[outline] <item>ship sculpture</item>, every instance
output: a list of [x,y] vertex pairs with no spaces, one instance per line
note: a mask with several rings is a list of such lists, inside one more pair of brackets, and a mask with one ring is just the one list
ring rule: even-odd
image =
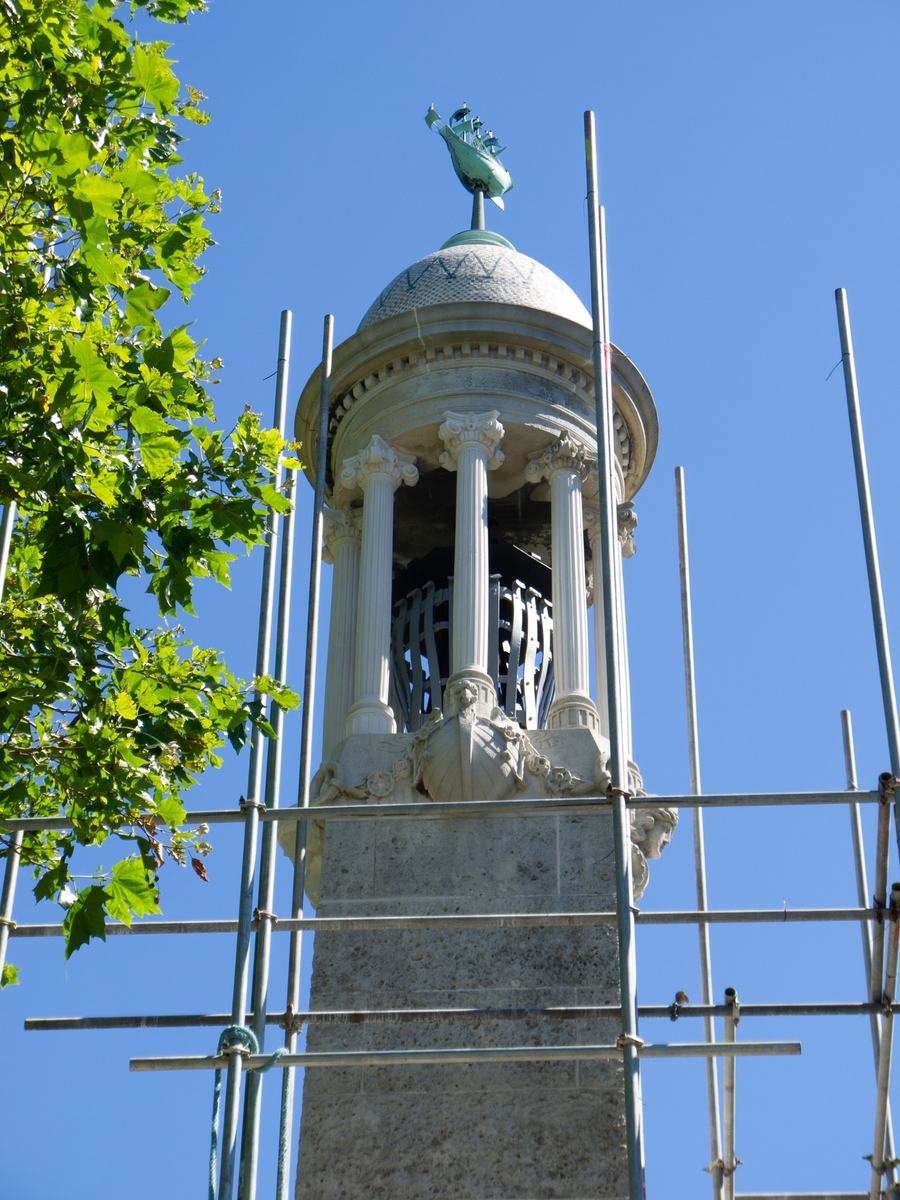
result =
[[470,117],[471,110],[464,104],[445,123],[431,104],[425,118],[429,128],[436,128],[447,145],[456,174],[466,189],[474,195],[479,191],[503,209],[503,195],[514,187],[512,178],[498,158],[505,148],[499,146],[499,140],[490,129],[483,134],[484,123],[479,116]]

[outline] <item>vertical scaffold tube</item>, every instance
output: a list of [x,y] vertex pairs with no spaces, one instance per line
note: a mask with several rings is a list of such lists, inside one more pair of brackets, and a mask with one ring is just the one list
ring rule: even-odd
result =
[[[309,807],[314,710],[325,493],[328,456],[328,437],[334,318],[328,314],[324,321],[319,413],[316,449],[316,477],[313,512],[303,690],[301,709],[301,740],[298,802],[303,807]],[[290,1167],[295,1081],[294,1068],[283,1069],[276,1200],[288,1200],[290,1188]],[[297,1037],[289,1016],[299,1009],[302,960],[302,932],[290,932],[286,1011],[288,1015],[284,1044],[290,1054],[295,1051]],[[303,916],[307,821],[297,822],[294,861],[291,916],[295,920]]]
[[[868,907],[868,887],[860,806],[856,801],[849,804],[858,900],[860,908]],[[841,713],[842,734],[847,790],[856,791],[858,787],[851,714],[844,709]],[[866,987],[871,988],[873,954],[870,921],[860,921]],[[877,1074],[881,1045],[881,1018],[873,1012],[870,1016],[871,1031],[875,1069]],[[885,1136],[885,1159],[891,1161],[895,1158],[891,1107],[889,1102],[886,1113]],[[897,1168],[892,1164],[889,1174],[891,1184],[897,1184]]]
[[887,941],[887,959],[883,997],[885,1006],[877,1074],[875,1133],[873,1148],[870,1200],[880,1200],[882,1193],[882,1178],[889,1165],[885,1164],[887,1114],[889,1101],[893,1032],[893,1015],[889,1006],[893,1004],[897,994],[898,955],[900,941],[900,884],[894,884],[891,892],[890,919]]
[[597,681],[598,690],[606,684],[609,716],[611,795],[614,829],[618,951],[622,1014],[621,1044],[624,1070],[626,1130],[630,1200],[643,1200],[646,1196],[636,980],[636,960],[630,825],[626,800],[631,791],[622,708],[618,590],[614,556],[619,552],[613,428],[612,348],[610,342],[605,246],[605,215],[598,202],[595,120],[590,110],[584,116],[593,328],[593,359],[598,449],[601,579],[595,579],[595,587],[601,586],[604,605],[607,679]]
[[[277,825],[267,821],[262,830],[257,911],[259,918],[255,942],[251,1007],[253,1014],[253,1028],[260,1050],[265,1046],[266,1021],[274,897]],[[287,493],[292,501],[292,508],[284,518],[278,591],[278,604],[275,636],[274,677],[282,684],[287,683],[287,660],[293,575],[294,506],[296,501],[297,472],[293,468],[288,474]],[[240,1200],[256,1200],[260,1122],[263,1078],[261,1073],[253,1072],[247,1078],[238,1193]],[[280,807],[284,713],[277,704],[272,704],[270,720],[275,736],[267,746],[264,803],[266,809]],[[283,385],[286,396],[289,389],[290,342],[284,348]]]
[[[738,1163],[735,1153],[736,1067],[736,1056],[731,1055],[724,1058],[724,1121],[723,1188],[724,1200],[735,1200],[735,1174]],[[738,996],[734,988],[727,988],[725,992],[725,1003],[731,1010],[724,1023],[724,1039],[726,1043],[734,1043],[736,1039],[736,1027],[740,1020]]]
[[[262,733],[255,728],[252,734],[247,796],[242,804],[245,814],[241,880],[231,1016],[231,1025],[245,1025],[251,942],[251,927],[256,887],[259,814],[262,806]],[[221,1151],[222,1152],[218,1200],[232,1200],[234,1184],[243,1059],[239,1049],[233,1049],[228,1057]],[[260,601],[260,610],[255,675],[268,675],[277,560],[276,551],[280,522],[278,514],[272,510],[268,518]],[[284,437],[287,394],[287,366],[291,327],[291,313],[286,310],[281,313],[274,425]],[[280,461],[274,473],[273,485],[280,488],[282,475]]]
[[[685,688],[691,791],[693,795],[701,795],[701,782],[694,660],[690,575],[686,505],[683,468],[677,467],[675,471]],[[707,1058],[705,1062],[707,1081],[707,1097],[710,1151],[710,1170],[715,1200],[720,1200],[723,1184],[717,1065],[715,1058]],[[692,811],[694,856],[697,909],[702,912],[708,908],[703,813],[696,807]],[[701,992],[701,1004],[712,1005],[712,976],[709,926],[701,922],[698,926]],[[704,1017],[704,1033],[706,1042],[715,1042],[715,1023],[712,1017]]]
[[891,770],[894,779],[900,776],[900,728],[889,644],[867,464],[846,291],[842,288],[835,292],[842,355],[842,360],[867,571]]
[[[14,831],[9,839],[2,891],[0,895],[0,975],[4,969],[10,932],[14,925],[13,914],[23,835],[21,831]],[[12,534],[16,518],[17,506],[15,501],[10,501],[5,505],[0,533],[0,603],[3,598]]]

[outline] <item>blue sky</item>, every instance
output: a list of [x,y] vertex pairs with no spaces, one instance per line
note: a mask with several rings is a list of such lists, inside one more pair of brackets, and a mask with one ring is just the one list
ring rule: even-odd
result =
[[[887,762],[842,383],[834,309],[834,287],[849,289],[889,618],[900,639],[900,517],[896,503],[898,271],[898,7],[887,0],[561,1],[555,5],[487,0],[469,10],[395,0],[312,5],[213,1],[208,14],[171,33],[180,77],[208,94],[213,123],[190,131],[185,163],[225,194],[208,272],[190,311],[212,354],[225,358],[220,421],[227,426],[246,402],[270,414],[280,309],[294,310],[292,398],[316,366],[324,312],[335,313],[337,340],[345,339],[391,277],[468,223],[468,202],[423,114],[431,102],[446,116],[464,99],[501,135],[515,186],[503,215],[488,205],[490,224],[589,298],[581,114],[596,109],[609,237],[612,337],[639,365],[657,399],[662,434],[655,469],[637,500],[638,554],[625,565],[637,759],[650,792],[687,790],[673,471],[686,468],[692,553],[703,780],[706,791],[841,788],[840,708],[853,710],[861,781],[870,787]],[[225,938],[121,940],[83,950],[66,966],[55,941],[13,942],[23,984],[4,993],[6,1085],[0,1093],[0,1187],[9,1200],[190,1197],[205,1186],[211,1078],[128,1074],[129,1055],[212,1050],[214,1030],[23,1035],[23,1016],[226,1009],[233,942]],[[875,1090],[865,1018],[743,1022],[741,1038],[800,1038],[804,1056],[738,1064],[738,1190],[862,1190],[867,1184]],[[847,813],[844,809],[711,813],[706,821],[713,907],[855,905]],[[862,998],[859,931],[851,925],[714,929],[715,992],[734,985],[745,1001]],[[644,1070],[649,1194],[691,1200],[709,1186],[702,1065],[651,1063]],[[233,592],[204,587],[195,637],[225,649],[235,669],[250,674],[260,555],[237,565]],[[667,1004],[679,987],[698,999],[694,930],[642,929],[639,944],[640,1000]],[[237,900],[237,837],[217,830],[208,888],[174,869],[163,890],[165,915],[231,916]],[[688,814],[652,875],[644,908],[693,907]],[[194,808],[233,804],[245,785],[247,761],[231,759],[191,797]],[[309,497],[304,492],[294,624],[304,623]],[[644,1037],[699,1039],[700,1027],[646,1023]],[[261,1196],[273,1191],[274,1141],[267,1123]],[[295,779],[298,720],[287,723],[288,781]],[[34,911],[25,888],[18,919],[57,919]],[[302,675],[299,631],[290,657],[295,685]],[[283,994],[283,964],[277,963],[272,995]]]

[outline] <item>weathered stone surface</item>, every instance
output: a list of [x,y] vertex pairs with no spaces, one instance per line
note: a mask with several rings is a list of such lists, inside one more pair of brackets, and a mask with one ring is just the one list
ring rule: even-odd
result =
[[[309,1070],[305,1078],[297,1200],[431,1200],[616,1200],[627,1195],[621,1070],[618,1063],[559,1063]],[[505,820],[331,822],[323,852],[320,915],[610,910],[613,906],[611,821],[603,815]],[[615,1003],[618,996],[617,955],[613,928],[536,930],[434,931],[317,935],[310,1006],[314,1008],[483,1007]],[[610,1043],[618,1033],[615,1021],[529,1020],[457,1020],[312,1027],[308,1041],[309,1050]]]

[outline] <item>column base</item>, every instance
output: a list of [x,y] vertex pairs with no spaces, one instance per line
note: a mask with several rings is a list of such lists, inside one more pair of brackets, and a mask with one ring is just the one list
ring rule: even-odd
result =
[[553,701],[548,714],[547,727],[553,729],[586,728],[598,736],[601,732],[599,715],[593,701],[587,696],[576,694],[570,694]]
[[448,718],[474,706],[481,710],[483,715],[488,715],[497,704],[497,696],[493,681],[487,674],[473,667],[456,672],[449,677],[443,693],[443,716]]
[[353,704],[348,713],[343,736],[354,734],[396,734],[396,725],[393,711],[379,700],[373,699],[363,699]]

